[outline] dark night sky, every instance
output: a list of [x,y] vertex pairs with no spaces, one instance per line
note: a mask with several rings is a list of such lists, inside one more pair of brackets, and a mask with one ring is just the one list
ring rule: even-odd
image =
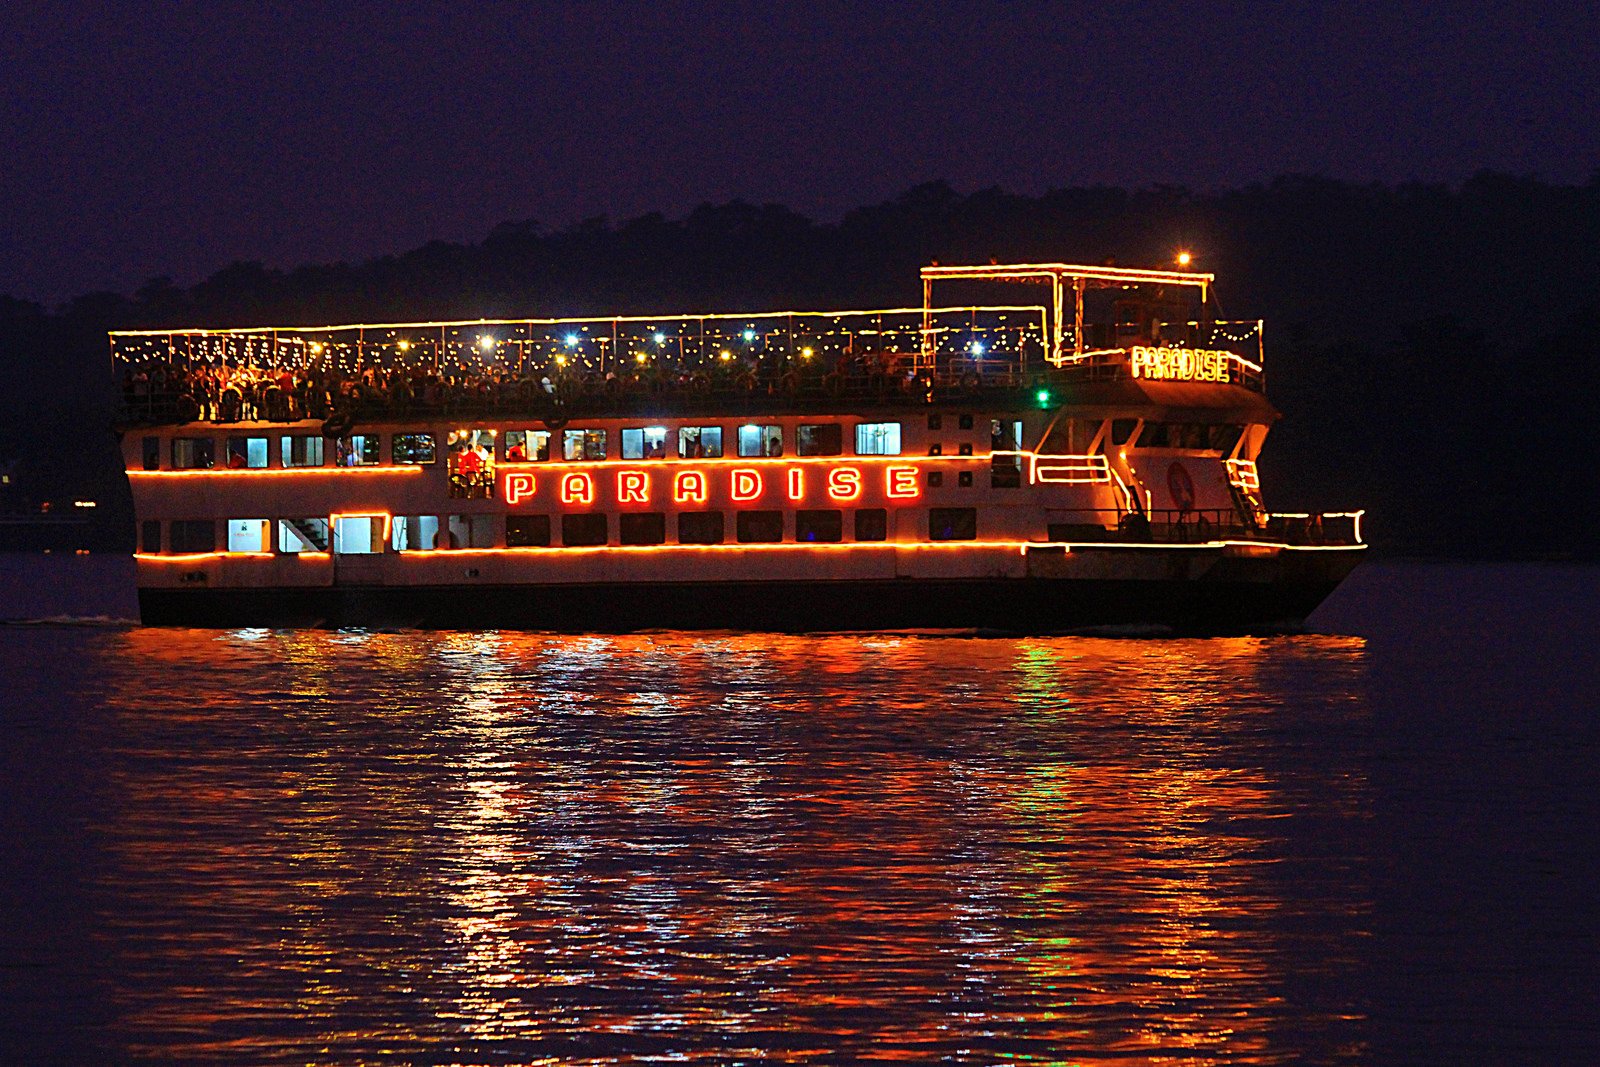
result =
[[128,290],[158,274],[188,285],[234,259],[286,266],[405,250],[431,239],[478,240],[498,221],[534,218],[557,228],[597,213],[621,219],[655,209],[677,216],[702,201],[779,201],[820,219],[892,196],[919,181],[945,177],[963,192],[991,185],[1029,194],[1062,185],[1170,183],[1211,190],[1296,172],[1359,180],[1459,180],[1485,167],[1562,182],[1585,182],[1600,166],[1600,18],[1587,3],[1099,3],[657,4],[33,4],[21,0],[0,21],[0,82],[7,135],[0,153],[0,292],[52,302],[95,287]]

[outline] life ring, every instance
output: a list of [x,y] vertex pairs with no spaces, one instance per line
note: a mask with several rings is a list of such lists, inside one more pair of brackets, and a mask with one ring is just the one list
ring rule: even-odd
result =
[[548,430],[554,432],[558,432],[563,429],[568,425],[569,421],[568,417],[561,415],[552,415],[544,417],[540,420],[542,425]]
[[1181,462],[1175,461],[1170,464],[1167,474],[1167,484],[1173,504],[1180,513],[1185,514],[1193,510],[1196,502],[1196,492],[1193,480]]
[[331,439],[341,438],[349,435],[355,424],[355,417],[352,413],[340,411],[333,414],[323,422],[321,430],[323,437]]

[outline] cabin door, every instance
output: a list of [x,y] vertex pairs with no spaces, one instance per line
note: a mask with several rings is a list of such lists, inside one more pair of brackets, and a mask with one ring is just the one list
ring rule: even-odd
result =
[[370,515],[335,515],[332,520],[331,543],[334,583],[342,585],[382,585],[384,554],[388,538],[390,519],[386,515],[374,514]]

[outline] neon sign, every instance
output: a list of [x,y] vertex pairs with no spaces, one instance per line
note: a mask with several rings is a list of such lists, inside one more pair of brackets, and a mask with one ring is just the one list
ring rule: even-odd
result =
[[1225,383],[1230,381],[1231,364],[1237,357],[1227,350],[1210,350],[1163,346],[1157,347],[1135,346],[1130,349],[1132,377],[1156,380],[1175,380]]
[[504,497],[508,505],[515,505],[533,496],[537,488],[535,476],[531,472],[523,471],[510,471],[504,475]]
[[[789,502],[802,503],[811,492],[822,492],[832,502],[847,503],[860,499],[868,488],[868,469],[852,464],[827,467],[820,484],[808,477],[802,463],[784,464],[780,471],[754,466],[712,466],[673,470],[626,468],[615,471],[613,504],[622,505],[648,505],[654,498],[657,478],[670,479],[671,500],[678,505],[706,505],[715,489],[735,504],[759,501],[771,493],[782,492]],[[570,470],[551,475],[560,505],[590,507],[600,504],[596,472]],[[919,468],[909,464],[883,466],[881,483],[872,475],[878,490],[890,501],[912,501],[922,496]],[[501,471],[504,501],[513,507],[534,501],[542,484],[533,470],[513,468]]]

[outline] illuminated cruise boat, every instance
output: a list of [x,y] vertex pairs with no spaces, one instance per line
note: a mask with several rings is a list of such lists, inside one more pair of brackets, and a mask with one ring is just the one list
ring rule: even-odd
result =
[[[509,627],[571,631],[626,631],[654,628],[821,630],[940,628],[1046,633],[1104,627],[1161,627],[1180,632],[1249,632],[1296,626],[1353,568],[1363,552],[1359,512],[1283,515],[1266,511],[1255,462],[1277,413],[1264,398],[1260,323],[1216,321],[1209,274],[1053,264],[924,267],[922,306],[869,311],[675,315],[113,333],[110,347],[124,387],[121,439],[138,518],[137,587],[146,624]],[[1000,282],[1037,303],[969,304]]]

